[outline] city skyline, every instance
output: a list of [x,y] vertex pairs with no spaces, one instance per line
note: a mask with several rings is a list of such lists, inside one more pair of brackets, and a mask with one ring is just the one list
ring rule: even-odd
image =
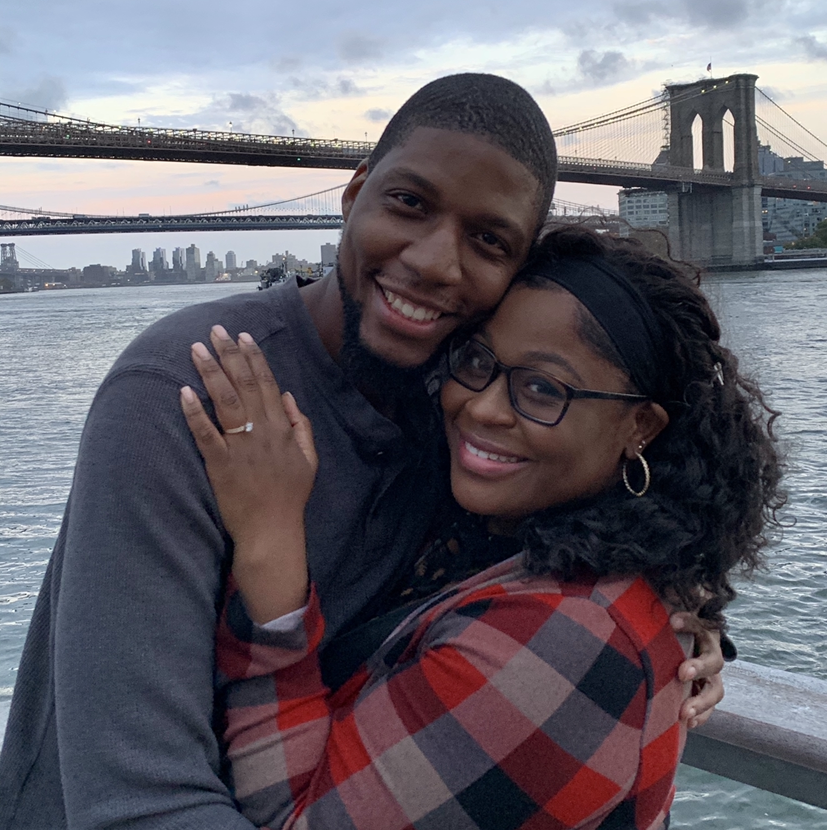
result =
[[222,232],[149,233],[98,235],[84,235],[61,237],[24,237],[10,238],[5,242],[15,242],[18,249],[54,268],[61,269],[96,263],[115,266],[121,271],[130,260],[130,252],[137,247],[151,254],[154,249],[163,248],[170,252],[177,248],[185,249],[193,243],[202,251],[212,250],[223,257],[228,250],[245,251],[244,259],[240,257],[240,261],[255,259],[261,263],[267,261],[275,250],[290,250],[301,259],[318,261],[320,256],[320,246],[327,243],[337,245],[340,231],[228,231]]
[[[89,265],[98,265],[114,268],[121,273],[181,272],[192,279],[194,269],[204,270],[209,261],[214,264],[216,271],[210,278],[226,273],[239,272],[274,267],[287,261],[291,268],[302,267],[330,266],[334,264],[337,245],[325,243],[318,247],[316,258],[299,256],[290,250],[272,251],[269,258],[261,260],[243,255],[232,249],[203,251],[195,242],[185,247],[159,246],[151,249],[146,246],[133,248],[117,262],[78,262],[58,270],[80,270]],[[3,243],[14,252],[20,268],[38,268],[49,265],[33,255],[32,251],[18,242]]]

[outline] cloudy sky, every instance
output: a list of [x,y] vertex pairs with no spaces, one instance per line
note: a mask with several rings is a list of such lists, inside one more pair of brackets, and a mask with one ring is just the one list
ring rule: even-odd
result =
[[[107,0],[6,2],[0,22],[0,98],[108,123],[200,128],[349,139],[377,138],[391,113],[415,90],[436,76],[470,70],[500,73],[524,85],[537,99],[555,128],[652,97],[667,81],[687,82],[702,77],[710,60],[715,77],[747,71],[759,75],[758,85],[809,129],[826,140],[826,4],[821,0],[514,0],[507,2],[452,0],[359,0],[350,4],[332,0],[278,1],[144,0],[140,3]],[[343,171],[306,171],[189,164],[0,158],[0,204],[58,211],[123,214],[203,211],[292,197],[344,182]],[[232,247],[242,259],[267,260],[273,252],[288,250],[318,260],[320,242],[337,238],[333,232],[251,232],[190,235],[171,234],[18,239],[20,247],[58,268],[100,262],[125,267],[131,248],[195,244],[220,254]],[[561,184],[556,195],[576,202],[616,205],[614,189]]]

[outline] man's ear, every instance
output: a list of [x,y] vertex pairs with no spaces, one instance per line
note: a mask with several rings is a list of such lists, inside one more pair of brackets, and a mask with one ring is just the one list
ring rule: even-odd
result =
[[368,163],[368,158],[361,161],[342,195],[341,203],[344,222],[347,221],[353,205],[369,174]]
[[670,419],[668,414],[664,408],[658,404],[650,401],[639,406],[635,414],[635,428],[632,432],[630,439],[626,444],[625,452],[626,458],[632,459],[655,439],[668,424]]

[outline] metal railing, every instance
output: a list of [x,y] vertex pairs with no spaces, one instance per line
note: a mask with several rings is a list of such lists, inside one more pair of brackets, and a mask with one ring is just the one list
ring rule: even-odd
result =
[[689,733],[683,759],[685,764],[825,809],[827,805],[827,681],[809,676],[787,672],[741,661],[736,661],[723,669],[726,696],[705,725]]

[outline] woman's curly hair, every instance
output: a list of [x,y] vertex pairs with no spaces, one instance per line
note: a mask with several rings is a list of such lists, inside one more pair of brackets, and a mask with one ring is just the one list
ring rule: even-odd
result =
[[[526,518],[519,529],[530,571],[537,573],[555,572],[567,580],[587,569],[598,575],[642,573],[664,597],[723,627],[722,609],[736,595],[728,576],[735,568],[748,575],[762,563],[760,551],[780,525],[776,515],[787,499],[780,488],[783,464],[772,428],[778,413],[769,407],[756,383],[739,373],[737,357],[720,343],[720,325],[699,286],[699,271],[650,253],[640,242],[571,225],[553,226],[543,233],[530,261],[514,282],[540,288],[553,283],[533,275],[533,262],[564,258],[600,258],[623,270],[651,306],[666,344],[666,403],[671,421],[645,451],[652,473],[650,487],[643,497],[633,497],[621,484],[589,502],[555,507]],[[580,325],[586,340],[601,356],[629,374],[611,340],[586,310]]]

